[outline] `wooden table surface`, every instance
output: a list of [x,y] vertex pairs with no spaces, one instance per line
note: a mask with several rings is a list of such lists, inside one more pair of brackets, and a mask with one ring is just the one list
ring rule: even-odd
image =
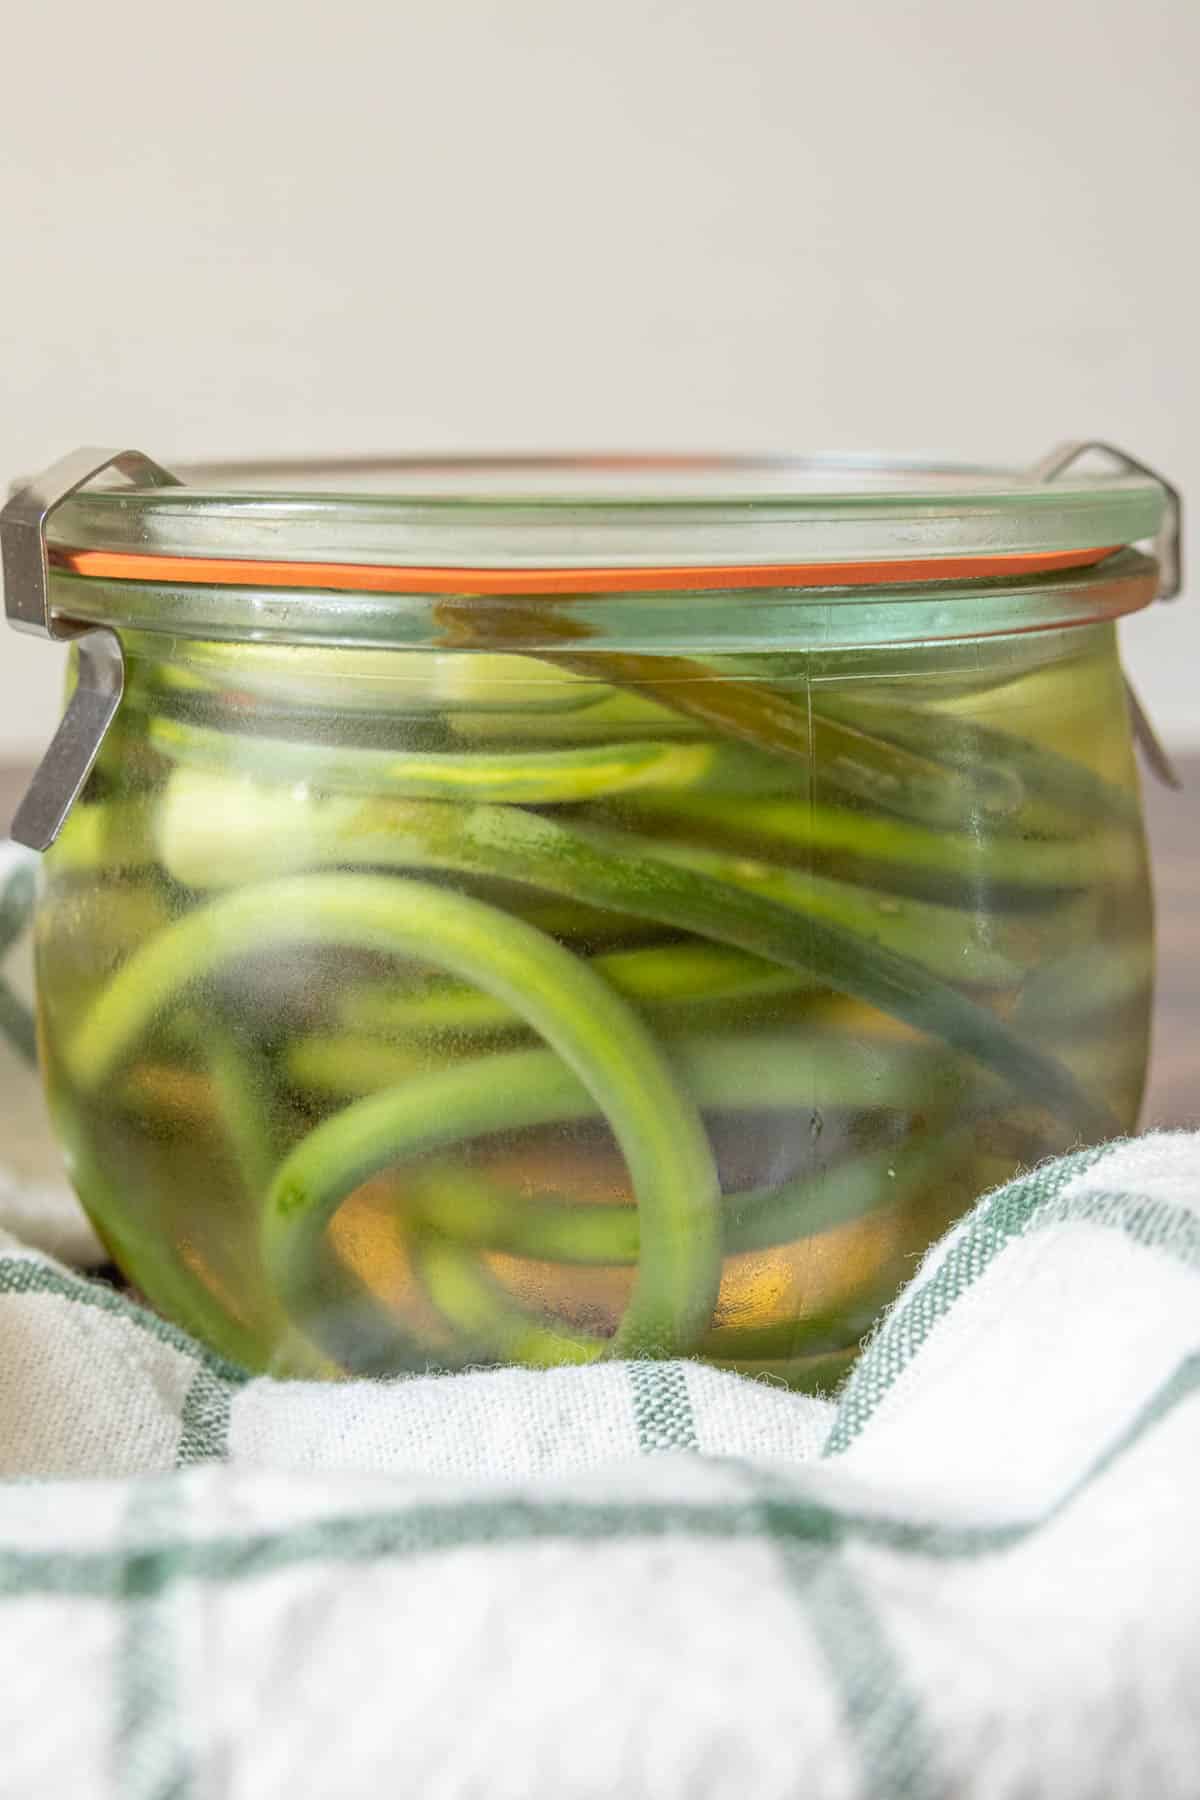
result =
[[[1159,970],[1150,1081],[1142,1118],[1145,1126],[1200,1125],[1200,921],[1196,903],[1200,896],[1200,755],[1177,759],[1184,782],[1183,792],[1170,792],[1147,775],[1145,782],[1146,809],[1155,871],[1158,911]],[[5,827],[28,774],[24,770],[0,766],[0,828]]]

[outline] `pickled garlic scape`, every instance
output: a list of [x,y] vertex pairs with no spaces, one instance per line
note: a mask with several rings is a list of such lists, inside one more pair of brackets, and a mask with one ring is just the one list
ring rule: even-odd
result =
[[693,1355],[800,1385],[828,1385],[928,1242],[983,1189],[1044,1154],[1129,1128],[1140,1100],[1150,988],[1150,925],[1143,839],[1111,625],[988,640],[918,653],[859,650],[851,674],[816,656],[636,654],[570,644],[524,653],[504,640],[506,614],[453,599],[441,611],[457,650],[368,652],[130,641],[126,700],[87,789],[48,859],[39,928],[40,1000],[51,1102],[81,1196],[114,1253],[151,1300],[236,1362],[285,1374],[394,1373],[507,1360],[543,1366],[616,1355]]

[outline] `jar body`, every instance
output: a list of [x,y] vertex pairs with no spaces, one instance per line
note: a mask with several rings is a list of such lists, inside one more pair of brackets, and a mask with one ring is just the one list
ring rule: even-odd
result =
[[615,1354],[695,1355],[804,1386],[830,1386],[922,1250],[982,1191],[1043,1155],[1133,1126],[1145,1071],[1153,935],[1144,843],[1114,628],[1107,623],[963,642],[683,658],[666,654],[365,651],[127,637],[128,696],[88,788],[47,860],[38,931],[40,1024],[53,1112],[80,1196],[115,1258],[152,1302],[236,1361],[281,1374],[391,1373],[512,1361],[543,1365]]

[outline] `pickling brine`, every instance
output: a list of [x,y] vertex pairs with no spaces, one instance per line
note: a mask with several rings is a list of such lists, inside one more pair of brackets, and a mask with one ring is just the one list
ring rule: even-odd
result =
[[1112,624],[891,647],[699,654],[563,643],[534,653],[511,649],[511,615],[464,603],[441,610],[451,649],[374,650],[126,635],[126,699],[87,788],[47,860],[38,938],[41,1037],[54,1114],[77,1188],[113,1255],[151,1301],[237,1363],[282,1374],[378,1374],[504,1362],[543,1366],[615,1355],[685,1355],[804,1386],[829,1387],[927,1246],[982,1190],[1046,1155],[1132,1126],[1144,1075],[1151,981],[1151,921],[1145,847]]

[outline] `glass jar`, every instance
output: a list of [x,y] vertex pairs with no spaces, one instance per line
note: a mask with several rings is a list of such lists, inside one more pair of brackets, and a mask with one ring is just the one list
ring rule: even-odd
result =
[[1158,565],[1134,546],[1160,529],[1164,490],[1139,473],[1084,475],[683,459],[529,460],[190,471],[187,486],[88,487],[49,520],[51,618],[117,634],[125,696],[86,785],[44,861],[37,940],[40,1035],[51,1106],[78,1193],[114,1258],[155,1305],[240,1364],[281,1374],[381,1374],[502,1362],[548,1365],[614,1355],[688,1355],[802,1386],[829,1387],[924,1248],[982,1191],[1044,1156],[1133,1126],[1145,1074],[1153,941],[1147,861],[1114,621],[1156,596]]

